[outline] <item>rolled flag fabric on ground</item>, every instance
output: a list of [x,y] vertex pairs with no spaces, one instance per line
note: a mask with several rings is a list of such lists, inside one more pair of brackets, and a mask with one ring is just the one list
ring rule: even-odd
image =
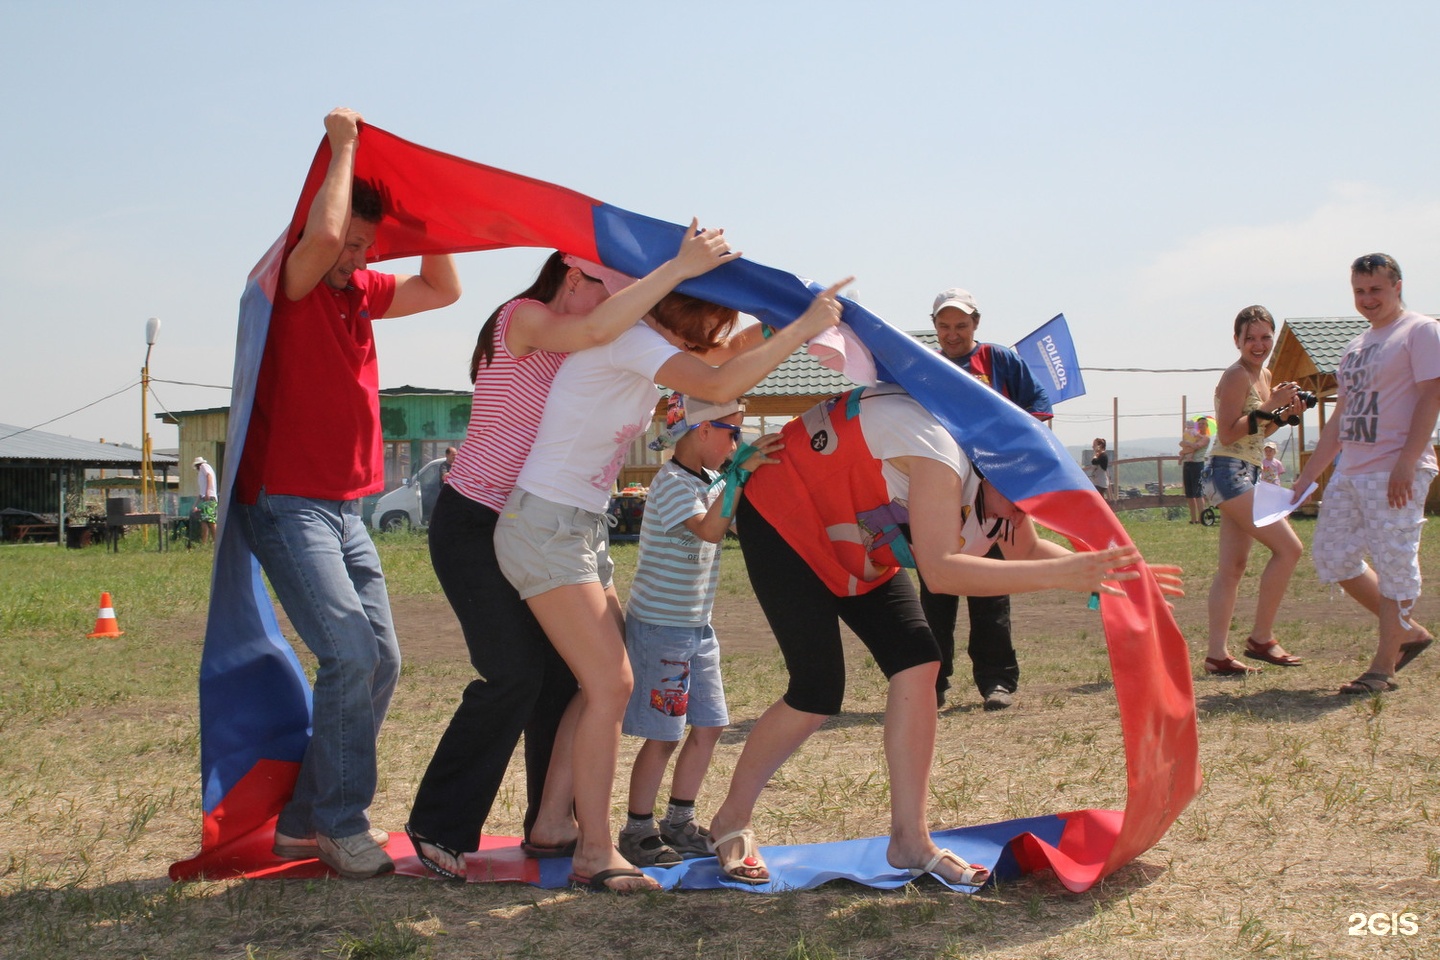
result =
[[[203,814],[201,849],[194,857],[171,866],[172,879],[237,875],[304,875],[316,862],[281,864],[268,853],[275,818],[288,796],[309,737],[310,691],[303,669],[281,633],[256,560],[227,521],[282,257],[294,244],[329,160],[329,145],[321,141],[288,230],[252,271],[242,298],[212,591],[200,675]],[[988,864],[1023,872],[1050,867],[1070,890],[1084,890],[1154,844],[1194,796],[1200,784],[1194,699],[1187,647],[1155,582],[1145,577],[1122,584],[1124,597],[1104,597],[1101,608],[1125,743],[1128,794],[1124,811],[1083,810],[969,829],[994,846]],[[388,208],[372,251],[372,260],[519,246],[554,248],[641,277],[672,256],[686,227],[628,212],[567,189],[427,149],[366,124],[361,131],[354,174],[380,186]],[[1048,429],[952,364],[854,302],[843,300],[843,319],[873,355],[879,379],[900,383],[936,416],[1002,493],[1082,551],[1129,542],[1122,526]],[[682,284],[679,289],[782,327],[800,314],[822,287],[743,258]],[[886,873],[882,855],[878,866],[847,854],[831,869],[820,845],[766,849],[775,877],[768,890],[846,877],[862,883]],[[535,861],[482,875],[550,885]],[[501,843],[496,863],[513,859],[513,847]],[[788,874],[776,863],[796,863],[798,874]]]

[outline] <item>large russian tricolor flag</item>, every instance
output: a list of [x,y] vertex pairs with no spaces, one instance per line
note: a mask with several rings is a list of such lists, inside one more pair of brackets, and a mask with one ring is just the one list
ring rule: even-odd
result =
[[[281,634],[256,561],[227,521],[234,479],[241,458],[280,265],[296,239],[329,161],[329,145],[322,140],[288,229],[253,270],[242,298],[212,590],[200,676],[201,750],[204,819],[200,852],[170,868],[171,878],[300,872],[316,868],[277,863],[269,852],[274,819],[288,796],[309,737],[310,691],[302,666]],[[1005,850],[1003,860],[1023,872],[1050,866],[1067,888],[1082,891],[1155,844],[1200,787],[1194,699],[1187,647],[1155,582],[1144,577],[1122,584],[1125,597],[1103,597],[1101,609],[1125,742],[1128,790],[1125,811],[1083,810],[973,828]],[[355,174],[382,186],[389,206],[371,260],[522,246],[560,249],[639,277],[672,256],[685,228],[613,207],[567,189],[427,149],[368,125],[362,127]],[[881,379],[898,382],[933,412],[998,488],[1040,522],[1083,550],[1129,543],[1124,529],[1050,431],[1027,414],[858,304],[845,300],[843,318],[873,352]],[[781,327],[800,314],[820,287],[789,273],[742,259],[681,285],[681,289]],[[776,886],[805,886],[843,875],[867,883],[873,878],[815,866],[818,859],[850,862],[851,853],[826,854],[827,846],[766,848]],[[546,874],[533,862],[503,854],[490,860],[492,878],[563,885],[563,872]],[[692,884],[675,873],[672,885],[711,886],[701,874]]]

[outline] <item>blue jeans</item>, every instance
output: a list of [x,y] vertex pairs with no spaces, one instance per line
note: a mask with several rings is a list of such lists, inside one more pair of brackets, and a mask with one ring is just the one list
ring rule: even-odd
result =
[[313,691],[312,732],[292,798],[279,815],[277,830],[292,837],[350,837],[369,829],[367,810],[373,800],[377,782],[376,740],[399,676],[400,653],[378,555],[362,520],[360,501],[324,501],[292,496],[269,496],[262,489],[254,505],[236,504],[240,527],[297,633],[319,662]]

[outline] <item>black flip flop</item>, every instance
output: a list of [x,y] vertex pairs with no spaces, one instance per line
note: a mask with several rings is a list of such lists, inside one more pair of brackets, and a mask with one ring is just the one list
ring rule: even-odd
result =
[[569,841],[568,843],[553,845],[535,843],[527,839],[522,841],[520,845],[526,856],[536,859],[553,859],[573,857],[577,847],[577,841]]
[[450,870],[424,853],[421,844],[428,845],[460,861],[465,863],[465,854],[419,835],[407,823],[404,829],[413,846],[415,855],[421,864],[435,874],[447,880],[463,882],[468,879],[467,875]]
[[1396,673],[1402,669],[1428,648],[1433,642],[1433,638],[1429,637],[1400,644],[1400,654],[1396,662],[1395,669]]
[[606,881],[616,878],[644,878],[648,876],[639,869],[631,868],[613,868],[600,871],[589,877],[573,872],[569,874],[568,879],[573,886],[581,887],[594,892],[606,892],[624,895],[634,893],[649,892],[642,888],[634,890],[619,890],[609,886]]

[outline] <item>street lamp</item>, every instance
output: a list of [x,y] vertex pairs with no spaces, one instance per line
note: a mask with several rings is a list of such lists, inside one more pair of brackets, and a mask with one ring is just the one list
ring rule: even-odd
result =
[[148,369],[151,351],[156,341],[160,327],[160,319],[152,316],[147,321],[145,330],[147,349],[141,373],[142,399],[142,454],[141,477],[141,499],[140,512],[145,513],[155,512],[152,508],[155,496],[155,487],[152,460],[151,440],[148,428],[148,396],[150,379]]

